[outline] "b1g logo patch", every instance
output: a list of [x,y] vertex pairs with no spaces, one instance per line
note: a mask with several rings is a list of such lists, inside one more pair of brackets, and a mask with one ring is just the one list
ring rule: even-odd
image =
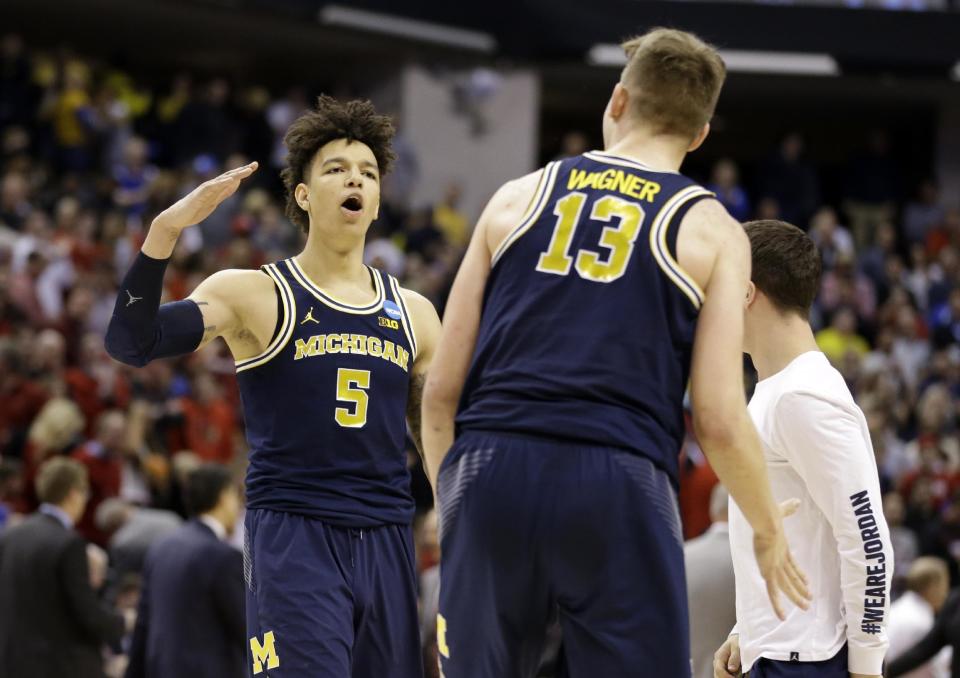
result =
[[253,675],[257,675],[263,672],[265,668],[269,670],[275,669],[280,666],[280,662],[275,645],[275,637],[273,631],[269,631],[264,634],[262,645],[257,637],[250,638],[250,646],[253,662],[252,671]]
[[396,320],[394,320],[380,316],[378,316],[379,325],[382,327],[387,327],[395,330],[399,330],[399,322]]

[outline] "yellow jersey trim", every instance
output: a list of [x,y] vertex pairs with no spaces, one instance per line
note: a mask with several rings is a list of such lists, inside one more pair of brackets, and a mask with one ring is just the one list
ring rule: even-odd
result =
[[263,269],[273,280],[280,291],[284,317],[280,332],[262,353],[253,357],[235,362],[237,373],[260,366],[275,357],[285,347],[292,337],[296,322],[296,306],[293,292],[286,280],[280,273],[275,264],[269,264]]
[[680,266],[671,254],[668,247],[666,238],[669,227],[677,211],[685,204],[695,198],[702,196],[713,196],[714,194],[700,186],[695,185],[682,190],[670,198],[661,209],[655,218],[650,229],[649,240],[650,250],[661,269],[673,283],[677,285],[698,310],[701,306],[706,295],[696,282]]
[[614,155],[599,151],[589,151],[582,154],[586,157],[597,162],[612,164],[653,173],[670,174],[676,175],[680,172],[669,170],[660,170],[652,168],[639,161],[632,159]]
[[556,178],[559,172],[560,161],[549,163],[545,168],[526,214],[517,227],[500,244],[491,259],[491,269],[496,264],[510,246],[535,224],[549,200],[549,197],[552,193]]
[[388,276],[393,294],[401,311],[401,322],[411,348],[412,357],[415,359],[417,354],[417,344],[412,317],[409,312],[406,304],[401,294],[399,284],[393,276]]
[[348,304],[327,294],[318,286],[310,280],[293,257],[285,261],[288,268],[297,282],[322,303],[335,310],[353,314],[373,314],[381,309],[385,298],[384,285],[379,270],[369,267],[365,267],[372,272],[377,295],[375,300],[368,305],[358,306]]

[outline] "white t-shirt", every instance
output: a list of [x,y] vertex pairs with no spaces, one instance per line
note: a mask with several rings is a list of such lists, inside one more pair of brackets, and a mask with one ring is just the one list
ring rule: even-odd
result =
[[888,529],[883,515],[877,469],[866,421],[842,378],[821,352],[813,351],[799,355],[782,371],[759,382],[748,408],[760,436],[774,499],[779,503],[796,497],[801,503],[798,511],[784,520],[787,539],[796,562],[806,574],[813,599],[807,612],[795,607],[782,597],[787,617],[782,623],[775,615],[754,558],[751,528],[735,503],[730,501],[730,541],[736,579],[737,627],[744,673],[761,657],[783,661],[813,662],[831,659],[847,642],[849,672],[880,675],[888,643],[886,632],[893,558]]
[[[921,596],[911,591],[906,591],[892,606],[890,611],[889,634],[890,643],[888,659],[893,661],[912,647],[927,635],[934,625],[935,617],[933,609]],[[949,678],[952,649],[948,647],[941,650],[933,659],[911,672],[904,674],[903,678]]]

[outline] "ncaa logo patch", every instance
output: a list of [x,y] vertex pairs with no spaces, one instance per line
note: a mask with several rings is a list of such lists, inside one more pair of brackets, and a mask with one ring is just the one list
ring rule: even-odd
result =
[[384,303],[383,308],[387,316],[393,319],[397,319],[401,318],[402,314],[398,305],[394,302],[390,300],[386,300]]

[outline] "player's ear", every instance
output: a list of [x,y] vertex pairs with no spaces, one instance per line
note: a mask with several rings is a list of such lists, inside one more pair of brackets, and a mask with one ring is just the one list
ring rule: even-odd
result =
[[707,122],[694,138],[688,147],[688,152],[691,152],[700,147],[710,132],[711,127],[709,122]]
[[751,280],[748,284],[748,287],[744,305],[745,310],[754,304],[757,294],[757,290],[755,285]]
[[307,186],[303,183],[299,183],[295,189],[295,198],[300,208],[307,212],[308,209],[308,191]]
[[627,110],[629,103],[629,93],[622,83],[618,82],[615,86],[611,96],[608,108],[610,116],[613,120],[619,120]]

